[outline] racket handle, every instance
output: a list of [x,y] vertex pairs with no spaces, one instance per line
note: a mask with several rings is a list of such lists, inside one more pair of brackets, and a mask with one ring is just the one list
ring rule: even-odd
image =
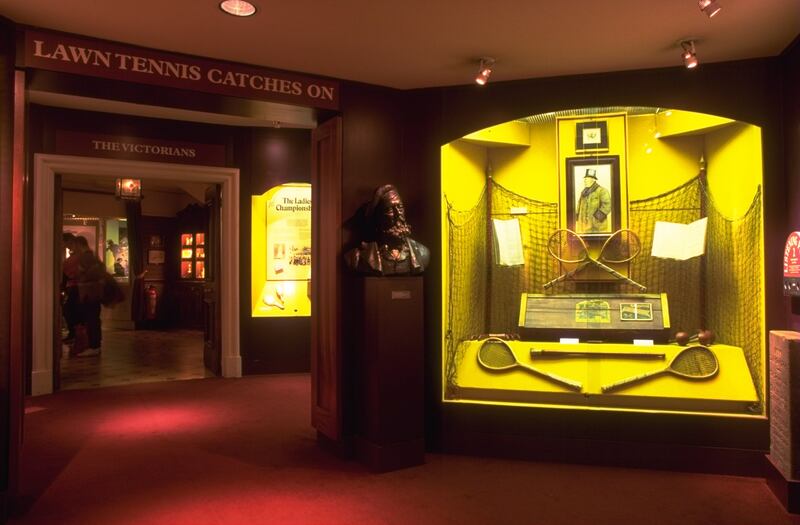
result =
[[604,393],[610,392],[640,381],[650,377],[658,375],[666,371],[664,368],[659,370],[650,371],[642,374],[624,379],[611,384],[602,386],[600,390]]
[[548,282],[543,285],[543,289],[548,289],[557,283],[565,280],[571,277],[579,272],[588,265],[588,261],[584,261],[577,266],[571,270]]
[[533,349],[530,349],[530,358],[558,358],[581,357],[601,357],[624,358],[649,359],[665,359],[665,353],[633,352],[623,352],[601,351],[597,352],[574,350],[557,350]]
[[553,373],[544,371],[530,366],[519,363],[520,366],[538,375],[563,385],[573,390],[580,392],[582,389],[582,383],[568,378],[563,377]]
[[595,259],[591,259],[597,266],[619,279],[625,281],[630,284],[637,288],[639,291],[644,292],[646,291],[646,287],[628,277],[623,275],[617,271],[603,263]]

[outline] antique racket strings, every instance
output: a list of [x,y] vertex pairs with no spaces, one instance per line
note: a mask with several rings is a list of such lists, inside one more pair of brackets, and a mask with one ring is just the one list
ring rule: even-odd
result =
[[654,370],[600,387],[603,393],[614,391],[640,381],[666,373],[670,373],[682,378],[696,380],[708,379],[716,375],[719,371],[719,364],[716,354],[706,346],[697,345],[687,347],[678,352],[672,359],[666,368]]
[[478,352],[478,361],[481,366],[489,370],[496,372],[507,371],[517,367],[521,368],[573,390],[580,391],[582,388],[582,383],[547,372],[519,362],[507,342],[501,339],[493,337],[489,337],[482,344]]
[[613,269],[607,264],[619,264],[631,261],[641,252],[641,243],[638,237],[632,230],[622,229],[615,232],[603,243],[597,258],[591,256],[587,245],[583,238],[572,230],[564,229],[559,229],[550,236],[547,247],[549,254],[562,263],[569,264],[577,264],[577,266],[545,284],[543,288],[548,289],[557,283],[572,277],[591,264],[597,266],[615,277],[636,287],[641,291],[645,291],[646,287]]

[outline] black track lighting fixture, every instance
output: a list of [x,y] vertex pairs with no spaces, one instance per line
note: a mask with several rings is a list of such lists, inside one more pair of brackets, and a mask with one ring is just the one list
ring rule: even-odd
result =
[[474,79],[477,84],[482,86],[487,83],[492,73],[494,64],[496,63],[495,59],[490,57],[483,57],[479,59],[480,64],[479,68],[478,73]]
[[696,68],[699,64],[696,53],[695,42],[694,40],[683,40],[679,43],[682,49],[682,56],[684,64],[687,69],[692,69]]

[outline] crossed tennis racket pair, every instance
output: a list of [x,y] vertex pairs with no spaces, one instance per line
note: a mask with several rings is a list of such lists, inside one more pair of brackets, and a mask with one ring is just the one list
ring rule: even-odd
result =
[[[695,380],[709,379],[719,373],[719,364],[716,354],[708,347],[701,345],[692,345],[684,348],[677,353],[664,368],[653,370],[600,387],[603,393],[611,392],[652,377],[667,373],[686,379]],[[520,362],[506,341],[496,337],[488,337],[482,344],[478,352],[478,362],[485,369],[496,372],[507,371],[519,367],[573,390],[580,392],[583,387],[582,383]],[[664,359],[666,354],[660,353],[628,352],[594,352],[570,350],[542,350],[530,349],[531,358],[592,357],[644,358],[651,359]]]
[[578,265],[545,284],[543,289],[548,289],[557,283],[573,277],[590,265],[598,267],[617,278],[634,286],[642,292],[646,291],[646,287],[613,269],[607,264],[619,264],[631,261],[641,252],[641,243],[638,237],[631,229],[620,229],[609,236],[603,244],[597,257],[592,256],[584,239],[574,231],[567,229],[558,229],[549,237],[547,248],[549,253],[561,263]]

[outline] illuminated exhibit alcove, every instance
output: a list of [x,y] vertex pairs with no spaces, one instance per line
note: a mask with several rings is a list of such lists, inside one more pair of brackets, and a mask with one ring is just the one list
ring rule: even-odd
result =
[[287,183],[273,187],[261,195],[252,196],[252,268],[251,300],[253,317],[306,317],[311,315],[310,289],[311,269],[311,185],[307,183]]
[[[714,115],[656,107],[616,107],[569,110],[540,114],[482,129],[446,144],[441,149],[443,287],[442,388],[444,403],[473,403],[625,411],[658,411],[754,418],[765,418],[765,346],[761,128]],[[674,342],[676,332],[694,333],[710,330],[701,341]],[[650,373],[654,375],[623,385],[615,384]],[[691,377],[657,372],[670,368]]]

